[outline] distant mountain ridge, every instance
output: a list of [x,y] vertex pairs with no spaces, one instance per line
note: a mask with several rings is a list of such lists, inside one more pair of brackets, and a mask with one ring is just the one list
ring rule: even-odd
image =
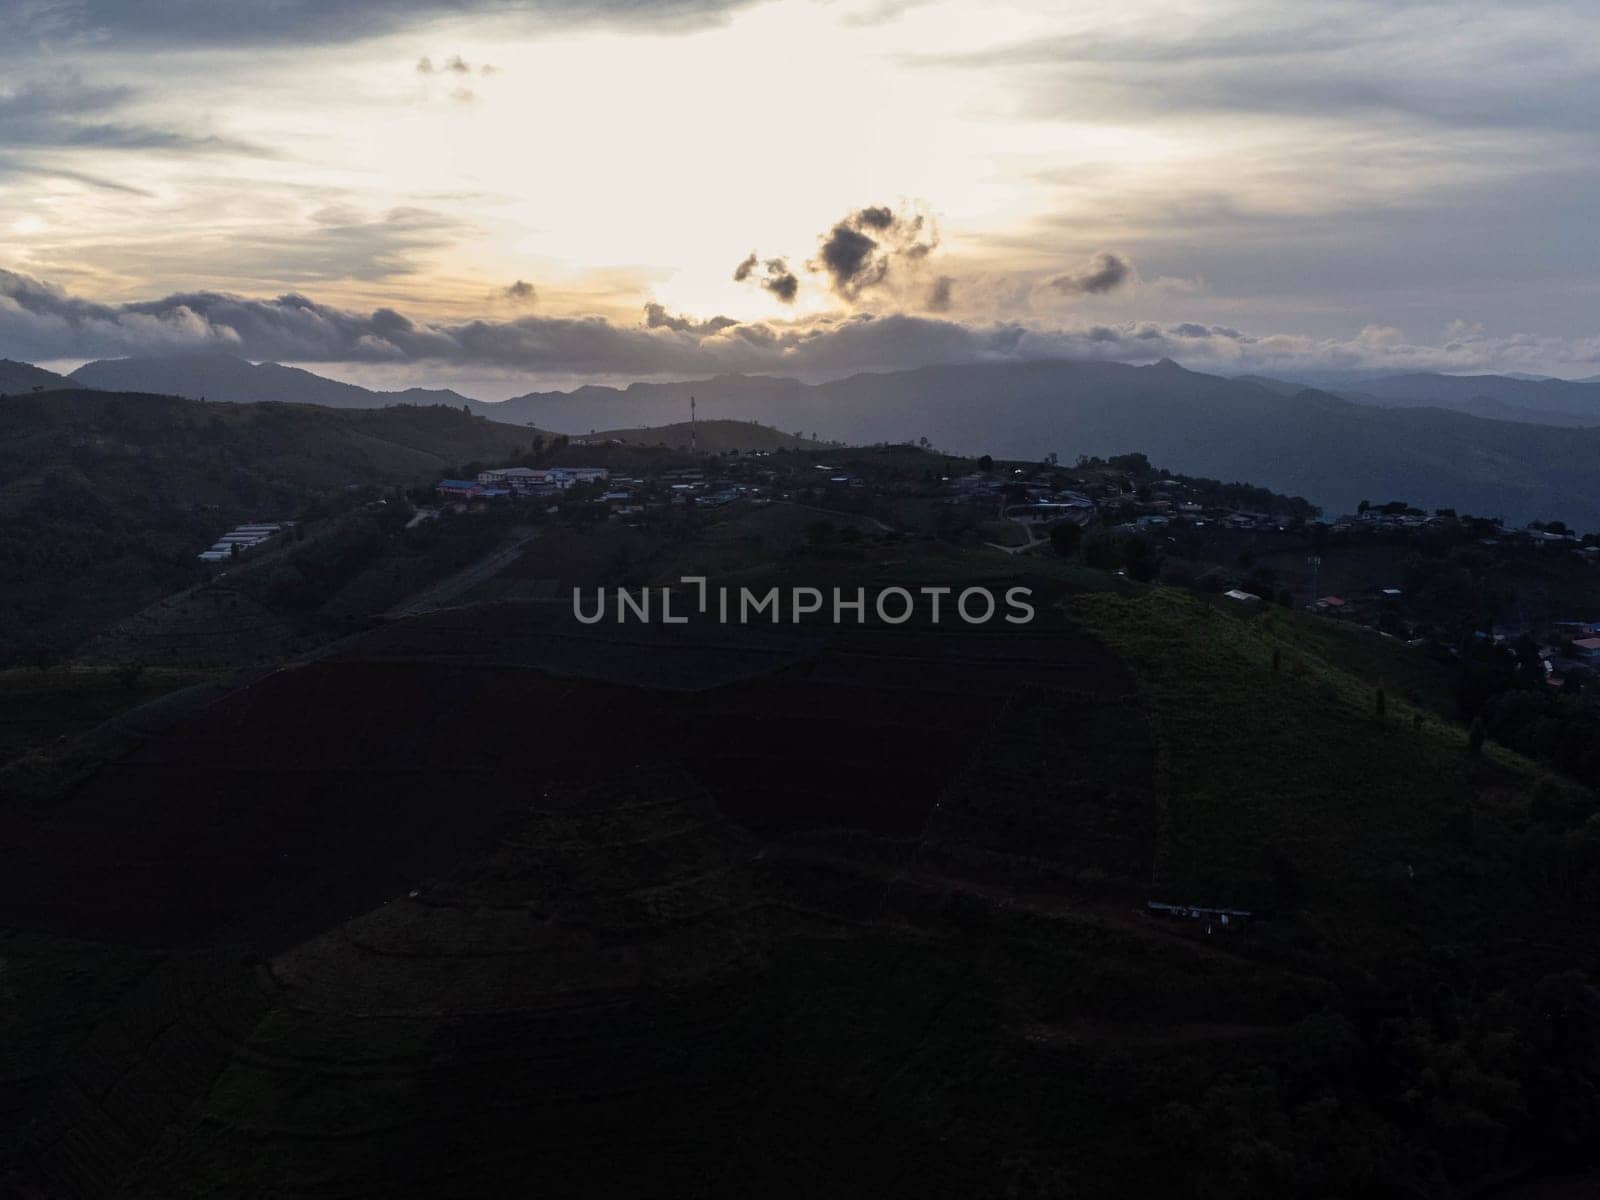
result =
[[287,401],[341,408],[371,408],[399,404],[468,404],[470,399],[448,389],[413,388],[394,392],[378,391],[320,376],[310,371],[270,362],[255,364],[224,352],[99,360],[85,364],[70,374],[71,384],[98,390],[166,394],[238,403]]
[[1253,483],[1310,499],[1332,512],[1351,511],[1362,499],[1401,498],[1426,507],[1448,507],[1520,521],[1553,516],[1600,529],[1600,475],[1592,467],[1600,447],[1600,430],[1482,418],[1433,406],[1378,405],[1273,380],[1237,380],[1193,372],[1165,359],[1152,366],[1066,361],[933,367],[807,385],[791,379],[745,376],[523,395],[503,403],[514,411],[506,419],[577,434],[596,428],[651,425],[681,419],[693,394],[701,415],[756,421],[789,431],[852,443],[929,440],[936,448],[1027,460],[1055,452],[1064,460],[1138,450],[1173,470]]
[[724,375],[700,380],[530,393],[501,402],[472,401],[452,391],[379,392],[273,364],[255,365],[224,355],[113,360],[85,365],[73,381],[105,387],[136,373],[142,390],[226,400],[293,400],[346,408],[445,403],[503,423],[575,435],[681,424],[695,396],[700,419],[756,422],[802,438],[857,443],[926,441],[948,451],[1024,459],[1116,454],[1139,449],[1175,471],[1250,482],[1307,498],[1332,512],[1349,511],[1362,500],[1404,499],[1426,507],[1449,507],[1515,521],[1556,517],[1589,529],[1600,529],[1600,423],[1583,415],[1600,386],[1552,380],[1412,375],[1367,381],[1363,395],[1343,395],[1267,378],[1232,379],[1187,370],[1168,359],[1149,366],[1069,360],[939,366],[851,377],[819,384],[763,375]]
[[9,359],[0,359],[0,395],[14,395],[28,393],[39,390],[55,390],[74,386],[66,377],[28,363]]
[[1409,373],[1373,379],[1350,389],[1338,389],[1339,393],[1353,400],[1406,405],[1430,405],[1490,418],[1582,427],[1600,426],[1600,382],[1497,375],[1456,376],[1431,373]]

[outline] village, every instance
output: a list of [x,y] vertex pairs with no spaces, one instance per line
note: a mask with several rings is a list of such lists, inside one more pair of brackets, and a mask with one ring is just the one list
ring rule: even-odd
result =
[[[466,478],[441,479],[431,491],[438,508],[540,502],[551,515],[576,504],[630,525],[672,509],[717,510],[727,505],[785,503],[869,517],[891,530],[930,532],[1012,554],[1059,553],[1072,546],[1087,562],[1128,573],[1117,548],[1138,543],[1144,578],[1218,594],[1240,606],[1278,603],[1420,645],[1448,624],[1427,565],[1417,566],[1418,555],[1463,556],[1513,577],[1526,595],[1480,622],[1473,635],[1498,645],[1533,637],[1554,687],[1572,671],[1600,665],[1600,605],[1585,606],[1600,565],[1600,539],[1551,520],[1520,527],[1440,509],[1429,512],[1401,501],[1360,504],[1355,512],[1329,518],[1308,501],[1249,485],[1178,475],[1153,467],[1142,453],[1080,460],[1070,467],[1050,456],[1030,465],[938,456],[911,446],[631,457],[625,469],[595,465],[489,466]],[[1547,576],[1560,580],[1560,586],[1527,583]]]
[[[413,493],[413,525],[450,513],[504,509],[514,520],[596,519],[647,530],[667,514],[780,504],[869,521],[887,537],[927,535],[1012,555],[1067,556],[1117,574],[1208,593],[1242,610],[1271,605],[1293,608],[1416,646],[1462,645],[1462,638],[1508,649],[1533,643],[1547,685],[1560,690],[1600,669],[1600,604],[1595,603],[1600,536],[1579,534],[1557,520],[1519,526],[1442,509],[1428,511],[1401,501],[1360,504],[1354,512],[1330,518],[1309,502],[1250,485],[1179,475],[1153,467],[1143,454],[1021,463],[946,456],[913,446],[838,447],[685,453],[606,442],[560,443],[557,453],[508,465],[473,464]],[[207,565],[223,565],[291,528],[292,521],[239,524],[198,555]],[[1470,569],[1477,584],[1455,578]]]

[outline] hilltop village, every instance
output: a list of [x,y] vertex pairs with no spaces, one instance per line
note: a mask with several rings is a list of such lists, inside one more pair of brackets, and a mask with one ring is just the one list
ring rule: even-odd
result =
[[[782,577],[804,584],[888,574],[916,584],[1026,577],[1074,592],[1114,591],[1140,596],[1156,585],[1188,594],[1209,610],[1269,625],[1284,616],[1355,653],[1402,665],[1388,684],[1402,700],[1430,694],[1437,710],[1584,780],[1600,781],[1600,538],[1551,519],[1518,527],[1496,518],[1381,499],[1329,518],[1310,501],[1251,484],[1175,474],[1138,453],[1023,462],[951,455],[920,445],[834,446],[729,422],[719,438],[669,443],[654,429],[627,438],[531,439],[492,459],[457,461],[424,483],[382,488],[354,483],[322,491],[310,506],[207,534],[205,605],[183,595],[101,635],[95,653],[115,659],[257,662],[383,621],[465,604],[537,602],[569,606],[575,588],[661,587],[687,575],[733,580]],[[282,530],[251,546],[272,522]]]
[[1497,518],[1418,509],[1402,501],[1363,502],[1356,512],[1329,518],[1310,502],[1255,486],[1179,475],[1157,468],[1139,452],[1063,465],[1052,455],[1037,464],[954,458],[907,446],[650,454],[636,446],[593,442],[562,446],[556,456],[588,455],[586,462],[484,466],[461,478],[446,477],[418,499],[420,518],[505,507],[649,530],[663,513],[783,504],[872,520],[881,539],[931,533],[971,547],[1018,555],[1064,556],[1141,581],[1182,585],[1241,605],[1270,604],[1300,609],[1418,646],[1468,637],[1502,647],[1531,639],[1552,687],[1600,663],[1600,604],[1587,599],[1600,564],[1600,535],[1582,535],[1556,520],[1512,528]]

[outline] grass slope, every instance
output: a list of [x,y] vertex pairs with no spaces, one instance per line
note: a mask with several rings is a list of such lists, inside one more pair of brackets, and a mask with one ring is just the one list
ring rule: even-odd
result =
[[[12,1055],[54,1099],[1,1165],[43,1194],[483,1196],[549,1194],[1465,1197],[1516,1170],[1594,1154],[1600,1023],[1585,982],[1598,970],[1597,859],[1582,827],[1541,842],[1528,797],[1548,781],[1514,755],[1469,756],[1462,732],[1376,687],[1394,665],[1274,614],[1242,618],[1168,591],[1085,592],[1059,578],[1030,628],[872,627],[773,633],[705,625],[576,629],[542,605],[499,604],[400,621],[342,643],[338,653],[148,719],[151,735],[60,796],[0,807],[0,844],[16,867],[0,879],[0,918],[33,960]],[[1148,896],[1269,909],[1270,919],[1223,931],[1143,914]],[[1005,555],[969,554],[943,578],[1024,580]],[[187,953],[151,967],[136,948],[161,943]],[[96,986],[60,1001],[75,969]],[[260,969],[219,945],[265,954]]]
[[528,444],[532,433],[435,406],[342,411],[309,406],[208,404],[169,397],[70,390],[10,397],[0,408],[0,663],[39,651],[58,653],[95,629],[203,577],[194,555],[239,521],[297,517],[321,496],[339,496],[352,486],[393,487],[427,481],[451,463],[499,459]]
[[729,420],[703,420],[694,423],[684,422],[651,427],[607,430],[573,438],[575,444],[618,442],[631,445],[660,446],[681,450],[689,449],[693,444],[701,453],[722,454],[732,451],[744,453],[782,449],[815,449],[818,443],[751,421]]

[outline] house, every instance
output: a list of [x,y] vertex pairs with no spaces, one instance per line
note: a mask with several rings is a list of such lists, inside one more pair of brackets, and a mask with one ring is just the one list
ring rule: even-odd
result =
[[1231,589],[1223,593],[1224,597],[1240,603],[1258,603],[1262,600],[1260,596],[1240,589]]
[[443,479],[436,486],[436,492],[443,497],[451,499],[471,499],[477,497],[481,491],[480,485],[475,481],[455,479]]
[[480,485],[487,486],[527,487],[537,482],[542,482],[545,472],[534,468],[521,467],[484,470],[477,475],[477,481]]
[[1591,637],[1575,640],[1572,644],[1577,656],[1588,662],[1600,662],[1600,637]]
[[545,468],[511,467],[488,469],[477,474],[477,485],[484,487],[501,487],[520,495],[566,489],[576,484],[608,480],[609,469],[594,467],[553,467]]

